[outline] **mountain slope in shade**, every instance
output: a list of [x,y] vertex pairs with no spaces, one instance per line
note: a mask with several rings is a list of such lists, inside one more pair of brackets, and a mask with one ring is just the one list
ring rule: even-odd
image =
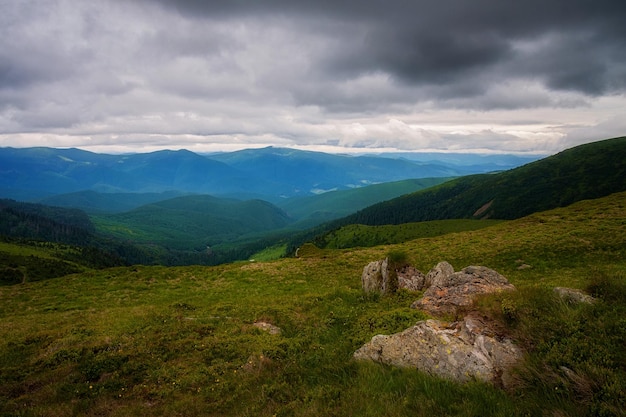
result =
[[433,188],[404,196],[372,206],[338,221],[342,225],[355,223],[372,225],[397,224],[419,221],[460,218],[516,219],[532,213],[568,205],[577,201],[602,197],[617,192],[626,191],[626,136],[578,146],[549,157],[506,172],[462,177]]
[[129,211],[144,205],[177,197],[179,197],[181,193],[175,191],[158,193],[104,193],[88,190],[65,194],[61,194],[44,198],[38,201],[41,204],[52,206],[74,208],[81,209],[88,213],[116,213]]
[[437,185],[449,180],[448,178],[423,178],[378,184],[354,189],[333,191],[313,196],[291,198],[277,204],[290,215],[299,221],[298,227],[312,226],[322,222],[342,217],[379,202],[395,198],[399,196]]
[[260,233],[285,227],[293,221],[282,210],[267,202],[260,200],[250,200],[244,201],[218,198],[206,195],[196,195],[179,197],[146,205],[124,213],[94,217],[98,230],[118,238],[140,243],[152,243],[180,250],[203,250],[208,245],[212,245],[233,240],[249,234]]

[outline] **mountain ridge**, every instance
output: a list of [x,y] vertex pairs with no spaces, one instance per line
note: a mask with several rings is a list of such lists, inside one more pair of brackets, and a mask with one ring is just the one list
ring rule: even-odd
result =
[[[118,155],[100,154],[78,149],[38,148],[0,148],[0,197],[19,199],[23,201],[35,201],[55,195],[89,190],[113,193],[155,193],[177,191],[183,193],[209,194],[244,199],[261,198],[275,203],[287,197],[312,195],[333,190],[349,189],[374,184],[407,179],[433,177],[450,177],[493,170],[493,163],[469,167],[452,163],[429,163],[373,156],[349,156],[282,148],[253,149],[222,154],[200,155],[187,150],[165,150],[148,153]],[[524,160],[516,160],[520,165]]]
[[599,198],[618,192],[626,191],[626,137],[619,137],[577,146],[540,160],[504,172],[464,176],[427,189],[408,194],[367,207],[351,215],[325,223],[292,236],[288,244],[288,253],[293,253],[303,243],[313,241],[324,241],[324,235],[336,229],[353,224],[376,226],[451,219],[515,219],[534,213],[568,205],[581,200]]
[[570,148],[557,154],[501,173],[472,175],[459,178],[429,189],[410,194],[369,207],[341,220],[341,224],[358,223],[372,225],[405,223],[418,221],[466,218],[514,219],[536,212],[564,206],[585,199],[597,198],[626,190],[626,137],[618,137]]

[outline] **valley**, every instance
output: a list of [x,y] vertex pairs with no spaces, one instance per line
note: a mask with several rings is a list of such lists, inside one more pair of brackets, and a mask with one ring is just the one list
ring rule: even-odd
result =
[[[321,416],[433,416],[622,415],[626,402],[626,325],[626,137],[583,145],[552,156],[494,172],[440,171],[441,176],[395,179],[376,184],[300,196],[293,182],[278,188],[280,194],[292,189],[291,197],[260,198],[262,188],[305,164],[291,160],[278,171],[258,175],[255,192],[210,195],[189,189],[161,189],[153,184],[188,182],[195,163],[207,170],[204,159],[188,152],[145,154],[129,173],[148,172],[153,185],[131,189],[71,189],[66,175],[62,192],[29,200],[0,199],[0,415],[41,416],[155,416],[164,415]],[[444,259],[456,268],[483,264],[505,276],[518,290],[479,297],[471,310],[498,323],[524,352],[523,361],[516,365],[514,383],[504,388],[477,381],[460,384],[412,369],[353,360],[353,353],[375,335],[396,333],[432,316],[411,306],[422,294],[402,289],[389,294],[364,293],[360,275],[368,262],[398,256],[423,272]],[[285,150],[268,148],[257,154],[244,152],[214,156],[209,164],[253,176],[252,159],[262,167],[279,167],[276,157],[295,157]],[[596,299],[591,305],[566,302],[555,296],[554,287],[578,288]],[[63,156],[87,168],[95,161],[80,151],[65,150]],[[12,184],[13,195],[35,193],[25,178]],[[309,188],[322,155],[307,155]],[[65,158],[39,158],[39,166],[65,165]],[[149,163],[157,158],[170,166],[161,173]],[[319,174],[338,175],[331,162]],[[120,163],[107,157],[109,173]],[[172,163],[172,156],[182,156],[186,163]],[[49,156],[51,150],[28,151]],[[320,188],[333,188],[320,181]]]

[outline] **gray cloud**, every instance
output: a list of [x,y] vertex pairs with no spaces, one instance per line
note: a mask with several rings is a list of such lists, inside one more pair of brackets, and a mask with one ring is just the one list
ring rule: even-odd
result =
[[[55,0],[26,0],[18,2],[0,1],[0,146],[75,142],[73,146],[153,146],[187,147],[277,144],[297,146],[324,146],[456,149],[460,147],[502,150],[557,149],[592,132],[595,125],[604,134],[624,127],[615,121],[624,107],[626,84],[626,4],[622,1],[555,0],[512,2],[489,0],[418,0],[309,1],[295,0],[239,1],[150,0],[79,2]],[[522,124],[510,121],[524,119],[537,122]]]
[[[624,89],[622,71],[613,69],[626,66],[626,54],[623,47],[625,36],[626,4],[618,0],[591,1],[583,0],[570,1],[556,0],[513,2],[482,0],[469,2],[461,0],[443,2],[430,0],[408,2],[400,0],[330,1],[309,2],[280,0],[259,2],[231,1],[174,1],[162,0],[161,4],[189,15],[234,19],[238,16],[280,16],[322,23],[336,35],[338,45],[321,58],[331,77],[338,71],[348,77],[357,77],[365,73],[383,71],[408,84],[442,84],[464,77],[473,79],[476,73],[496,72],[496,82],[501,76],[498,72],[503,63],[525,61],[513,74],[523,78],[539,79],[552,89],[595,94]],[[534,51],[519,51],[514,44],[537,40]],[[320,27],[310,23],[303,26],[306,31]]]

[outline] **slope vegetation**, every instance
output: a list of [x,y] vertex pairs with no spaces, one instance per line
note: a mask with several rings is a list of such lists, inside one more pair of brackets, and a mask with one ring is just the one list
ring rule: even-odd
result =
[[[0,240],[7,243],[1,251],[0,267],[6,267],[5,271],[13,277],[4,282],[15,282],[18,275],[24,277],[24,281],[62,276],[70,269],[76,270],[75,266],[67,265],[67,261],[74,262],[84,267],[99,268],[146,262],[153,260],[146,253],[128,242],[109,239],[98,234],[95,226],[87,214],[81,210],[18,202],[11,200],[0,200]],[[32,247],[49,248],[41,252],[32,252]],[[8,270],[16,268],[20,269],[20,274]]]
[[67,243],[86,243],[95,229],[89,217],[80,210],[54,207],[37,204],[23,203],[5,199],[0,201],[0,235],[28,238]]
[[409,223],[398,225],[371,226],[356,224],[345,226],[317,238],[314,243],[320,248],[341,249],[357,247],[367,247],[400,243],[420,238],[440,236],[447,234],[480,229],[501,223],[501,220],[482,220],[461,219],[457,220],[439,220],[423,222]]
[[[359,416],[431,416],[622,415],[626,396],[626,328],[623,321],[626,314],[626,192],[497,224],[489,228],[366,249],[326,250],[318,256],[263,263],[239,263],[209,267],[135,267],[86,272],[52,280],[0,288],[0,415],[158,416],[163,415],[210,416],[224,415]],[[426,316],[408,306],[420,295],[402,292],[391,296],[365,295],[360,288],[362,266],[391,252],[405,252],[408,261],[424,272],[441,260],[448,260],[457,270],[468,265],[486,265],[505,275],[519,290],[519,296],[498,295],[482,300],[478,306],[486,314],[498,317],[528,354],[515,387],[506,392],[476,381],[462,386],[409,369],[398,369],[352,361],[352,353],[372,336],[400,331]],[[551,289],[554,285],[586,288],[599,299],[593,305],[572,305],[556,300]],[[254,326],[259,321],[280,327],[280,334],[270,334]]]

